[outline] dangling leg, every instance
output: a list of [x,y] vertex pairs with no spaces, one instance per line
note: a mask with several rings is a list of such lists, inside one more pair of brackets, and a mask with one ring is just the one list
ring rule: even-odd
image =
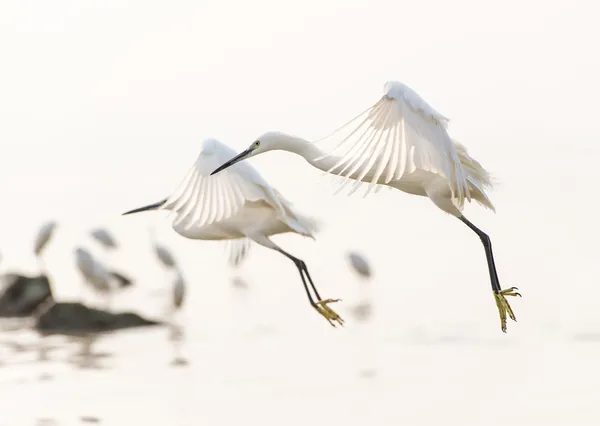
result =
[[480,237],[485,250],[492,287],[497,307],[499,311],[502,331],[506,333],[507,325],[507,314],[512,320],[516,321],[516,318],[505,296],[522,296],[515,290],[519,290],[515,287],[503,290],[502,291],[498,278],[493,255],[491,241],[488,235],[483,232],[463,216],[462,215],[458,218],[464,223]]
[[456,217],[464,223],[479,236],[484,246],[488,265],[492,288],[497,306],[500,316],[502,332],[506,332],[507,314],[512,320],[516,321],[515,316],[505,296],[522,296],[518,293],[514,291],[518,289],[514,287],[504,290],[501,289],[498,278],[493,257],[490,237],[479,229],[464,217],[459,209],[454,204],[452,200],[450,189],[445,179],[440,179],[429,182],[425,188],[426,193],[433,203],[446,213]]
[[[334,311],[328,306],[328,304],[340,301],[340,299],[328,299],[322,300],[311,278],[306,265],[305,262],[286,252],[274,243],[266,236],[248,236],[255,242],[265,247],[278,251],[291,260],[292,260],[298,269],[311,306],[317,310],[317,312],[327,319],[330,324],[335,327],[335,322],[343,326],[343,319]],[[307,279],[318,301],[316,303],[311,294],[307,284]]]
[[[323,300],[318,293],[311,278],[306,265],[305,262],[278,248],[276,250],[292,260],[298,269],[310,302],[315,309],[328,320],[331,325],[335,327],[334,320],[341,325],[343,325],[343,319],[327,305],[330,303],[334,303],[340,301],[340,299],[327,299]],[[306,278],[315,293],[318,301],[315,303],[311,296],[306,283]],[[304,275],[307,275],[305,279]]]

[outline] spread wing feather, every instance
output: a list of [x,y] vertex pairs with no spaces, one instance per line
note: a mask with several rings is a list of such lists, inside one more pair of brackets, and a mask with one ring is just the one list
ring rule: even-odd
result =
[[283,216],[286,212],[270,186],[250,164],[242,161],[216,175],[209,176],[213,170],[235,155],[235,151],[219,141],[210,139],[205,141],[202,151],[194,164],[176,190],[160,208],[171,211],[177,214],[172,226],[182,223],[186,223],[186,229],[205,226],[229,218],[241,209],[246,202],[264,200],[273,205]]
[[352,193],[358,189],[363,181],[369,183],[366,195],[378,184],[386,184],[393,180],[397,181],[418,169],[439,175],[447,179],[457,205],[463,207],[465,199],[471,200],[468,183],[458,155],[447,132],[448,119],[437,112],[409,87],[399,82],[387,82],[384,91],[384,96],[374,105],[322,140],[334,141],[336,146],[315,161],[334,156],[337,160],[328,172],[342,177],[343,183],[339,190],[354,181]]

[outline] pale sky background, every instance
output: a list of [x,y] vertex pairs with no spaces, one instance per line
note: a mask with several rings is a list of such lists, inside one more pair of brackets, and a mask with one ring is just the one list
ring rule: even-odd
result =
[[[59,297],[71,297],[79,285],[71,252],[78,243],[102,253],[85,234],[93,226],[107,226],[123,245],[122,254],[111,256],[128,273],[151,286],[167,285],[147,245],[146,226],[158,223],[160,237],[174,249],[190,284],[190,308],[204,312],[210,328],[218,321],[208,315],[227,301],[229,272],[218,243],[183,240],[156,214],[120,217],[122,212],[163,198],[174,190],[195,160],[204,137],[215,137],[240,151],[266,130],[286,131],[309,139],[322,137],[379,99],[385,80],[401,80],[451,120],[450,131],[500,181],[491,195],[497,215],[470,204],[465,215],[491,236],[502,286],[518,286],[525,297],[512,303],[519,322],[509,324],[509,336],[502,336],[490,287],[484,253],[478,238],[457,220],[442,213],[429,200],[394,191],[383,191],[367,198],[335,196],[320,173],[290,154],[276,152],[251,160],[267,180],[304,211],[324,220],[326,227],[316,242],[297,236],[275,237],[284,248],[306,261],[322,295],[352,301],[357,282],[345,265],[345,251],[356,248],[364,253],[374,266],[380,330],[392,332],[412,327],[460,326],[490,338],[505,339],[600,326],[598,229],[599,127],[597,122],[600,72],[598,6],[595,1],[318,1],[181,2],[56,0],[52,1],[5,1],[0,4],[0,196],[3,201],[0,235],[1,269],[35,272],[36,264],[30,250],[39,224],[53,218],[61,225],[46,257]],[[255,245],[243,268],[255,290],[255,306],[297,328],[323,331],[322,320],[309,309],[295,267],[284,257]],[[228,322],[228,311],[217,320]]]

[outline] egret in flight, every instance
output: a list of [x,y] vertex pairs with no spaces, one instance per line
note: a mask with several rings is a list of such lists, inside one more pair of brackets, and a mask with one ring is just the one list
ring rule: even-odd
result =
[[[254,141],[249,148],[225,162],[213,171],[213,175],[245,159],[273,150],[285,150],[301,156],[310,164],[328,173],[339,176],[343,182],[342,188],[354,181],[354,187],[349,193],[355,192],[363,182],[369,184],[365,196],[376,186],[389,186],[410,194],[428,197],[438,208],[460,220],[478,235],[484,247],[495,301],[499,312],[502,331],[506,332],[507,315],[516,322],[515,316],[505,296],[521,296],[515,287],[501,289],[496,270],[489,236],[467,219],[462,213],[465,201],[474,201],[495,212],[494,207],[485,190],[492,187],[489,173],[470,155],[462,144],[450,138],[447,132],[448,120],[429,105],[412,89],[400,82],[387,82],[384,87],[384,95],[373,105],[332,133],[315,144],[294,136],[278,132],[267,132]],[[336,147],[324,150],[316,145],[332,141]]]
[[[217,176],[210,176],[211,172],[235,154],[231,148],[214,139],[208,139],[203,142],[202,150],[195,163],[173,195],[159,202],[124,213],[128,214],[152,210],[168,210],[176,215],[172,225],[175,231],[185,238],[203,240],[233,240],[246,238],[260,245],[279,252],[291,260],[298,269],[310,303],[332,325],[343,324],[342,318],[327,305],[340,299],[322,299],[314,285],[305,262],[285,251],[271,240],[270,236],[289,232],[312,238],[318,230],[318,224],[316,220],[300,213],[278,191],[271,187],[249,163],[240,164]],[[247,253],[245,244],[233,245]],[[312,289],[317,300],[312,297],[308,284]]]

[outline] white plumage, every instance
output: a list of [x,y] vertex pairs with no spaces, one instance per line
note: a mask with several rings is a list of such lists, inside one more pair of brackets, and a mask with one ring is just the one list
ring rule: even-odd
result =
[[[230,262],[239,262],[247,253],[249,240],[263,246],[280,252],[293,261],[299,271],[311,305],[334,326],[334,322],[342,324],[342,319],[327,305],[335,301],[331,299],[322,300],[315,288],[305,263],[282,249],[271,240],[270,236],[290,232],[313,238],[318,229],[318,221],[300,213],[276,190],[270,186],[250,164],[239,164],[216,176],[211,176],[211,171],[235,154],[231,148],[214,139],[208,139],[203,142],[200,154],[183,181],[170,197],[162,201],[124,213],[128,214],[150,210],[169,210],[175,217],[172,225],[175,231],[186,238],[204,240],[239,240],[230,246]],[[318,301],[315,302],[308,287],[309,283]]]
[[376,183],[388,184],[393,181],[413,180],[409,177],[417,171],[424,171],[443,178],[449,183],[453,198],[458,208],[463,208],[465,198],[470,201],[470,188],[454,145],[447,132],[448,119],[439,113],[410,88],[399,82],[387,82],[384,87],[384,94],[378,102],[320,142],[333,142],[336,146],[329,152],[314,159],[318,162],[327,159],[335,159],[334,164],[327,168],[327,172],[354,180],[355,184],[351,193],[358,189],[362,181],[370,183],[367,194]]
[[238,267],[246,258],[251,247],[251,240],[247,238],[233,240],[227,241],[227,250],[229,254],[228,259],[229,264],[233,267]]
[[231,218],[248,202],[266,201],[283,217],[286,213],[279,198],[257,171],[248,164],[241,164],[239,168],[231,170],[227,173],[211,177],[210,172],[236,153],[231,148],[213,139],[206,139],[203,144],[203,148],[195,163],[184,180],[175,192],[161,208],[178,214],[172,226],[176,227],[184,222],[186,231],[192,227],[198,228]]
[[384,87],[384,94],[376,103],[326,137],[314,144],[304,139],[278,132],[268,132],[262,135],[243,152],[227,160],[214,170],[212,174],[227,172],[228,168],[239,165],[241,160],[272,150],[285,150],[299,155],[316,168],[341,177],[343,184],[340,189],[353,182],[355,187],[349,193],[355,192],[363,183],[369,184],[365,196],[374,187],[389,186],[410,194],[428,197],[437,207],[460,220],[479,236],[484,246],[495,301],[499,311],[502,331],[506,331],[506,317],[516,320],[505,296],[520,296],[515,286],[502,291],[498,279],[489,236],[479,229],[462,214],[465,202],[473,200],[490,209],[495,210],[485,191],[491,184],[490,174],[471,156],[463,145],[451,139],[447,131],[449,120],[424,101],[417,93],[401,82],[387,82]]

